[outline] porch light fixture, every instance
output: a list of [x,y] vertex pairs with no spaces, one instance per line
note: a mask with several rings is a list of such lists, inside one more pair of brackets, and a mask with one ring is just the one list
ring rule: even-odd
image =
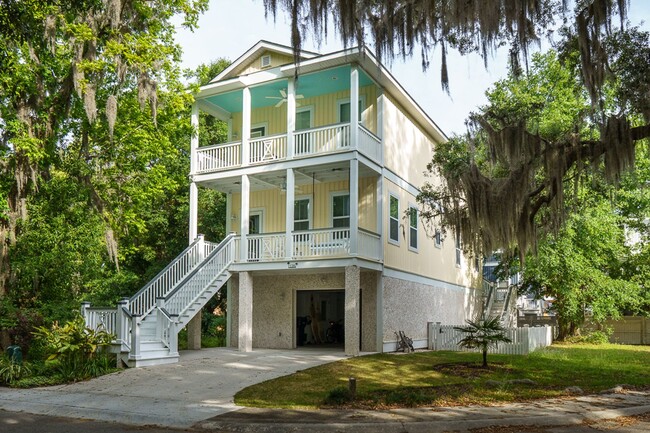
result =
[[286,192],[287,188],[287,185],[286,180],[283,179],[280,185],[280,188],[281,192]]

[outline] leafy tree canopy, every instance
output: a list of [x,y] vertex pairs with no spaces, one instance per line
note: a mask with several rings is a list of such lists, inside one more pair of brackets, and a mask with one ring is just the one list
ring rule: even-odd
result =
[[[490,104],[471,116],[468,135],[438,144],[431,169],[447,181],[447,186],[425,186],[421,200],[424,217],[436,218],[444,225],[461,231],[465,246],[488,252],[498,249],[534,251],[539,227],[560,226],[565,216],[563,204],[565,181],[584,168],[602,168],[612,182],[634,163],[636,142],[650,136],[650,49],[648,34],[629,27],[626,21],[628,0],[534,0],[530,1],[434,0],[385,1],[369,0],[264,0],[267,12],[288,11],[292,22],[292,44],[297,51],[306,32],[313,31],[317,38],[327,30],[328,17],[333,17],[335,29],[345,44],[371,42],[379,57],[410,56],[419,47],[425,68],[430,66],[429,56],[437,46],[441,55],[441,82],[444,89],[448,86],[446,53],[448,49],[479,52],[486,61],[493,50],[505,44],[511,47],[511,75],[488,94]],[[542,58],[533,59],[530,68],[519,67],[522,62],[528,64],[530,48],[563,21],[553,66],[541,68]]]

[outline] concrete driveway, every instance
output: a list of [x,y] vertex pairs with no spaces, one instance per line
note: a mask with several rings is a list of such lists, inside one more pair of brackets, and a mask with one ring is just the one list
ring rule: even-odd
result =
[[284,350],[257,349],[249,353],[242,353],[232,349],[219,348],[181,352],[181,362],[175,364],[126,370],[81,383],[23,390],[0,388],[0,409],[37,414],[110,421],[138,425],[156,425],[168,427],[186,428],[200,421],[237,409],[233,402],[234,394],[245,387],[311,367],[345,358],[343,352],[337,350],[319,349]]

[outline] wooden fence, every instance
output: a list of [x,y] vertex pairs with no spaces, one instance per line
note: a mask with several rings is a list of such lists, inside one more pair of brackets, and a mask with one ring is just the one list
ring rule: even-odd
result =
[[650,344],[650,318],[635,316],[626,316],[616,320],[609,319],[602,324],[606,328],[611,328],[613,332],[609,341],[613,343],[639,345]]
[[[553,327],[543,326],[545,327],[534,327],[510,328],[506,329],[506,336],[512,340],[512,343],[500,343],[495,347],[489,348],[488,353],[525,355],[541,347],[545,347],[552,344],[553,336]],[[434,323],[429,323],[428,328],[428,346],[430,350],[469,351],[476,351],[476,349],[468,349],[459,347],[458,343],[466,334],[454,328],[462,325],[441,325]]]

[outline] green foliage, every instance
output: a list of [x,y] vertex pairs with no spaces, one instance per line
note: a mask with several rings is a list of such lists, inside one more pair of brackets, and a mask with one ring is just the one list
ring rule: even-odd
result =
[[586,187],[581,192],[574,211],[569,217],[564,228],[556,234],[544,237],[540,242],[537,255],[528,257],[523,274],[523,287],[540,297],[554,298],[552,309],[558,315],[559,339],[575,335],[588,314],[595,323],[601,323],[609,317],[619,317],[622,310],[639,310],[642,300],[641,287],[630,278],[626,264],[633,256],[625,241],[625,233],[620,214],[613,209],[611,201],[594,190]]
[[86,327],[83,318],[79,317],[60,326],[56,321],[50,328],[38,327],[35,332],[36,337],[42,340],[45,351],[48,356],[47,361],[52,363],[54,370],[67,380],[72,380],[96,376],[106,369],[106,360],[100,354],[100,350],[110,344],[114,336],[103,330],[94,330]]
[[351,392],[347,387],[343,386],[339,386],[334,388],[329,392],[324,400],[324,405],[336,406],[340,406],[353,401],[353,396]]
[[507,343],[512,341],[505,335],[505,329],[500,323],[500,318],[496,317],[488,320],[475,321],[467,320],[467,326],[454,328],[466,334],[457,344],[461,347],[472,349],[477,349],[481,350],[483,357],[483,367],[488,367],[487,356],[487,352],[490,347],[497,346],[499,342]]
[[18,381],[22,378],[31,374],[31,370],[26,363],[22,363],[14,362],[5,356],[0,356],[0,384],[12,385]]
[[573,336],[566,339],[568,343],[582,343],[594,345],[603,345],[609,343],[609,339],[612,334],[613,330],[611,329],[606,329],[604,330],[592,330],[587,332],[583,335]]

